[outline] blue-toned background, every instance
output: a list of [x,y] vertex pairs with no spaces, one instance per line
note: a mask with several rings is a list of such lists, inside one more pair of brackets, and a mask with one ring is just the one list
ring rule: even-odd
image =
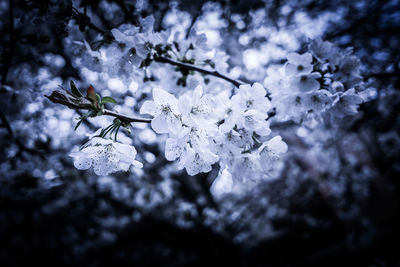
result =
[[[396,245],[400,237],[399,199],[400,173],[400,52],[400,5],[398,1],[240,1],[123,1],[50,1],[0,0],[0,76],[0,266],[20,266],[37,263],[44,266],[73,265],[97,266],[108,265],[167,266],[187,265],[280,266],[396,266],[400,264],[400,248]],[[121,134],[120,141],[135,145],[144,168],[98,177],[91,171],[76,170],[68,154],[88,140],[86,135],[111,122],[110,118],[89,119],[74,131],[79,114],[75,111],[52,103],[44,97],[60,86],[67,87],[72,78],[82,89],[91,84],[103,95],[111,95],[119,102],[114,108],[122,113],[137,114],[143,101],[150,98],[152,81],[176,88],[172,67],[145,73],[133,73],[131,77],[147,77],[142,79],[125,80],[117,75],[105,77],[90,71],[97,65],[81,55],[79,48],[85,39],[92,47],[107,45],[113,29],[125,24],[138,25],[139,20],[150,15],[155,17],[154,30],[186,31],[192,29],[205,34],[209,46],[223,52],[218,57],[229,65],[220,67],[226,69],[229,76],[247,82],[264,82],[267,67],[284,65],[288,52],[305,52],[308,41],[319,37],[342,48],[351,47],[360,59],[362,79],[370,90],[369,101],[361,105],[357,116],[343,125],[342,136],[335,136],[337,147],[333,150],[318,146],[308,139],[305,129],[282,124],[278,130],[290,148],[281,177],[240,193],[222,194],[221,189],[212,186],[219,170],[215,167],[210,173],[190,176],[165,159],[163,144],[166,138],[157,134],[147,125],[134,125],[131,135]],[[315,138],[328,138],[325,131]]]

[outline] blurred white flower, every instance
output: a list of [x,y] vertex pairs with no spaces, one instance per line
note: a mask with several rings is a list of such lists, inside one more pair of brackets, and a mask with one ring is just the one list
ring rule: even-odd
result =
[[320,78],[321,78],[321,74],[318,72],[312,72],[314,73],[306,74],[301,74],[297,76],[292,77],[292,86],[298,89],[298,91],[302,92],[306,92],[315,91],[320,89],[320,83],[316,80]]
[[107,175],[119,171],[127,171],[131,165],[141,168],[143,164],[135,159],[137,153],[134,146],[118,143],[111,140],[98,137],[94,137],[87,142],[79,151],[70,153],[70,155],[74,161],[74,165],[77,169],[84,170],[93,167],[95,174],[102,176]]
[[252,181],[256,181],[260,180],[264,176],[260,162],[260,156],[256,153],[244,153],[237,156],[231,168],[232,177],[240,182],[245,183]]
[[200,130],[195,128],[186,128],[179,136],[168,138],[165,145],[165,155],[167,160],[172,161],[178,159],[178,168],[181,169],[186,168],[189,175],[195,175],[201,172],[207,172],[211,171],[211,165],[218,161],[218,156],[211,151],[209,147],[209,142],[205,131]]
[[260,156],[260,159],[261,165],[263,169],[266,174],[271,174],[275,171],[273,170],[278,170],[281,164],[281,156],[285,153],[286,153],[288,148],[287,144],[283,141],[282,140],[281,136],[275,136],[275,137],[265,142],[259,147],[258,152]]
[[316,39],[311,41],[308,47],[308,48],[315,58],[321,63],[323,63],[329,58],[333,55],[336,55],[338,51],[337,50],[332,43],[331,43],[327,41],[323,41],[320,37]]
[[307,109],[307,112],[319,113],[323,111],[325,111],[325,109],[329,107],[332,102],[331,97],[333,96],[326,90],[319,90],[314,92],[303,94],[304,104]]
[[312,59],[312,55],[309,53],[305,53],[301,55],[297,53],[291,53],[287,55],[288,62],[285,68],[285,74],[289,76],[293,76],[303,74],[309,74],[313,70]]
[[341,118],[348,115],[354,115],[358,113],[357,109],[358,109],[359,104],[363,103],[363,99],[357,94],[356,93],[354,88],[351,89],[344,92],[344,93],[340,92],[335,95],[337,96],[333,102],[331,110],[332,115],[336,117]]

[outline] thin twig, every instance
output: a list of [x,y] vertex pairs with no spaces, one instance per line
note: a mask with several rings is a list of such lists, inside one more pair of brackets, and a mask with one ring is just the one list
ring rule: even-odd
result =
[[[213,71],[207,70],[197,66],[190,64],[177,61],[176,61],[172,59],[161,56],[157,56],[154,60],[160,63],[166,63],[183,68],[190,70],[196,71],[201,73],[217,77],[225,80],[235,85],[235,87],[239,87],[239,86],[244,84],[243,82],[236,80],[224,75],[219,72],[215,70]],[[89,22],[87,25],[94,29],[103,34],[106,32]],[[75,12],[79,13],[79,11],[75,9]]]
[[238,87],[243,84],[241,81],[235,80],[222,74],[217,71],[212,71],[201,68],[191,64],[184,63],[168,58],[161,56],[157,56],[156,58],[155,56],[155,61],[161,63],[166,63],[183,68],[190,70],[196,71],[201,73],[218,77],[227,81]]
[[[65,91],[54,90],[50,96],[46,96],[50,101],[54,103],[63,105],[76,110],[89,110],[93,109],[90,101],[85,98],[78,98],[74,96],[70,93]],[[130,123],[132,122],[151,123],[151,119],[139,118],[131,117],[126,115],[120,114],[113,111],[106,109],[102,110],[103,115],[111,116],[119,119],[124,122]]]
[[128,122],[138,122],[147,123],[151,123],[151,120],[149,119],[140,118],[136,118],[121,114],[114,112],[110,110],[104,109],[103,114],[106,115],[115,117],[121,120],[121,121]]
[[122,10],[123,11],[126,18],[130,21],[136,26],[140,26],[140,23],[136,14],[131,14],[131,12],[128,8],[123,0],[117,0],[116,2]]
[[73,8],[73,16],[76,21],[80,20],[83,16],[88,18],[88,21],[85,22],[85,25],[94,30],[95,30],[104,35],[107,33],[106,31],[98,27],[92,23],[91,23],[89,18],[86,14],[81,12],[75,8]]
[[9,122],[8,121],[5,115],[1,109],[0,111],[0,117],[2,121],[4,128],[5,126],[7,130],[10,137],[13,138],[14,136],[14,134]]
[[187,30],[185,37],[185,39],[188,39],[190,35],[190,33],[197,19],[200,15],[201,12],[199,10],[193,17],[190,25],[188,29]]

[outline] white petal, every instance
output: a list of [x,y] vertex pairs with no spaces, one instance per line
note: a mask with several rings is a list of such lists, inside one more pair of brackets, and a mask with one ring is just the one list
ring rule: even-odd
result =
[[266,93],[266,91],[263,86],[259,83],[254,83],[252,87],[252,95],[258,98],[262,98],[265,97]]
[[251,85],[249,84],[243,84],[245,85],[240,85],[239,88],[238,93],[241,93],[246,91],[251,90]]
[[166,117],[166,120],[169,132],[173,134],[178,134],[182,129],[182,124],[181,120],[174,115],[170,114],[172,115]]
[[179,108],[182,114],[186,116],[187,115],[189,114],[193,106],[192,102],[192,98],[189,93],[186,93],[180,97],[179,100]]
[[311,53],[307,53],[309,52],[305,53],[302,55],[301,56],[301,60],[303,64],[310,64],[312,61],[312,57]]
[[85,170],[90,168],[92,165],[92,159],[85,157],[79,157],[74,160],[74,165],[77,169],[81,170]]
[[179,144],[177,139],[172,138],[168,138],[166,141],[165,148],[165,156],[167,160],[172,161],[181,156],[183,152],[183,147]]
[[158,88],[154,88],[153,91],[153,96],[154,102],[158,105],[169,106],[171,109],[173,113],[178,114],[179,112],[178,105],[178,101],[175,97],[175,96],[171,94],[164,90]]
[[286,63],[285,70],[286,75],[291,76],[293,76],[297,74],[297,66],[293,64],[288,63],[287,65]]
[[159,115],[161,112],[157,106],[155,105],[154,101],[150,101],[148,100],[144,102],[140,110],[140,114],[149,114],[153,116],[153,117]]
[[287,144],[284,142],[282,140],[281,136],[277,135],[279,136],[276,136],[267,142],[268,147],[275,153],[278,154],[282,154],[286,152],[288,148]]
[[154,118],[151,122],[151,126],[155,132],[159,133],[160,134],[165,133],[169,133],[169,128],[167,122],[167,117],[165,114],[161,114],[161,115]]
[[287,56],[288,61],[293,64],[297,64],[301,62],[302,60],[301,56],[297,53],[289,53]]
[[132,165],[139,168],[143,168],[143,164],[140,162],[136,160],[135,159],[132,163]]
[[201,85],[199,85],[194,89],[193,94],[193,98],[195,101],[193,102],[197,102],[200,99],[203,94],[203,90]]

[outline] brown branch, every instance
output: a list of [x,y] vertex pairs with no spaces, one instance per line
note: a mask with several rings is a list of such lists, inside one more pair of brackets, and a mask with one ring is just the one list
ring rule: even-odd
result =
[[[55,89],[50,96],[46,96],[50,101],[54,103],[63,105],[76,110],[89,110],[93,109],[93,105],[90,101],[83,97],[77,97],[66,91],[65,92],[56,90]],[[136,118],[121,114],[115,112],[107,109],[102,110],[103,115],[111,116],[119,119],[123,122],[131,123],[132,122],[150,123],[151,121],[150,119],[140,118]]]
[[244,84],[241,81],[235,80],[218,72],[219,71],[212,71],[201,68],[194,65],[176,61],[172,59],[161,56],[158,56],[154,58],[155,61],[161,63],[166,63],[186,69],[196,71],[205,74],[217,77],[225,80],[231,83],[237,87]]

